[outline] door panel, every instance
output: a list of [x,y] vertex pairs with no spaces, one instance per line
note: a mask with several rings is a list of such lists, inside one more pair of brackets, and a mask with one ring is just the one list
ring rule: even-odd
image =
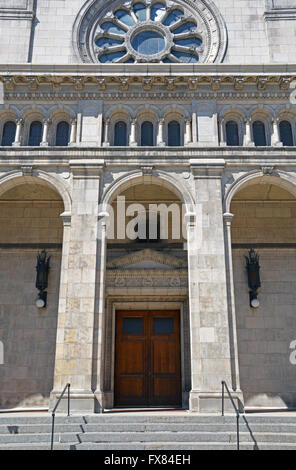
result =
[[115,386],[115,405],[120,406],[124,405],[135,406],[143,405],[148,406],[179,406],[181,401],[180,356],[180,320],[178,311],[155,311],[129,312],[119,311],[116,316],[116,351]]

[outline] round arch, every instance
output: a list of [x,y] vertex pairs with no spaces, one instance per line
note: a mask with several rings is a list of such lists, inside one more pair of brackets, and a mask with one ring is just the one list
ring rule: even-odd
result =
[[246,187],[251,186],[257,184],[264,184],[271,183],[277,186],[281,187],[289,192],[296,198],[296,180],[289,175],[282,171],[276,170],[276,174],[266,174],[261,170],[255,170],[238,178],[230,187],[227,191],[224,198],[224,211],[229,214],[230,210],[230,206],[233,198],[237,192]]
[[31,175],[24,175],[22,171],[14,171],[7,174],[0,178],[0,197],[7,191],[12,188],[23,184],[37,184],[45,186],[56,191],[60,196],[63,201],[64,205],[64,209],[66,213],[71,213],[71,197],[67,188],[60,181],[44,172],[39,170],[35,172]]
[[140,171],[136,171],[123,176],[110,185],[104,193],[101,199],[101,204],[102,212],[106,212],[106,208],[111,205],[113,201],[120,193],[129,188],[141,184],[153,184],[165,187],[177,196],[185,205],[187,213],[192,213],[195,202],[191,193],[182,182],[162,171],[155,171],[150,175],[145,175]]

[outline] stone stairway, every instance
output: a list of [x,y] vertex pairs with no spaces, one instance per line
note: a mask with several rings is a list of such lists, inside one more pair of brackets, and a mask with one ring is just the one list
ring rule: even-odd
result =
[[[181,451],[198,450],[236,450],[236,419],[234,415],[228,415],[224,417],[216,415],[200,415],[183,412],[177,414],[159,413],[155,414],[143,413],[120,413],[97,415],[67,417],[60,415],[56,417],[54,450],[154,450],[160,451],[171,450]],[[240,450],[296,450],[296,413],[291,416],[268,416],[262,415],[246,415],[248,426],[241,417],[240,422]],[[51,416],[48,414],[44,416],[4,416],[0,415],[0,450],[49,450],[51,437]],[[248,429],[252,431],[252,437]]]

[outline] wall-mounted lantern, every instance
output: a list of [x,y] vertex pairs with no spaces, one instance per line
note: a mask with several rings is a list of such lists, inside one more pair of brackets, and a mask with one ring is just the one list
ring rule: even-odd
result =
[[250,306],[253,308],[258,308],[260,304],[258,298],[258,290],[261,286],[260,277],[259,255],[252,249],[251,249],[248,256],[249,257],[245,256],[246,262],[246,267],[248,274],[248,284],[250,291],[249,290],[250,302]]
[[48,278],[50,267],[49,262],[50,264],[50,257],[47,257],[46,251],[44,250],[38,254],[37,259],[37,264],[36,269],[37,273],[36,278],[36,287],[39,291],[38,297],[36,301],[36,306],[39,308],[45,308],[47,303],[47,294],[46,290],[48,286]]

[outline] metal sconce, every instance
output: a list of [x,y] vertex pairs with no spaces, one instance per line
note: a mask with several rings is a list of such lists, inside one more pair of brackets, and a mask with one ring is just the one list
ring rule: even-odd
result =
[[37,264],[36,269],[37,273],[36,278],[36,287],[39,291],[38,297],[36,301],[36,306],[39,308],[45,308],[47,303],[47,294],[46,290],[48,286],[48,278],[50,267],[49,262],[50,264],[50,257],[47,258],[46,250],[44,250],[38,254],[37,259]]
[[246,262],[246,267],[248,274],[248,284],[250,291],[249,290],[250,302],[250,306],[253,308],[258,308],[260,304],[258,298],[258,290],[261,286],[260,275],[259,255],[252,248],[249,252],[249,257],[245,256]]

